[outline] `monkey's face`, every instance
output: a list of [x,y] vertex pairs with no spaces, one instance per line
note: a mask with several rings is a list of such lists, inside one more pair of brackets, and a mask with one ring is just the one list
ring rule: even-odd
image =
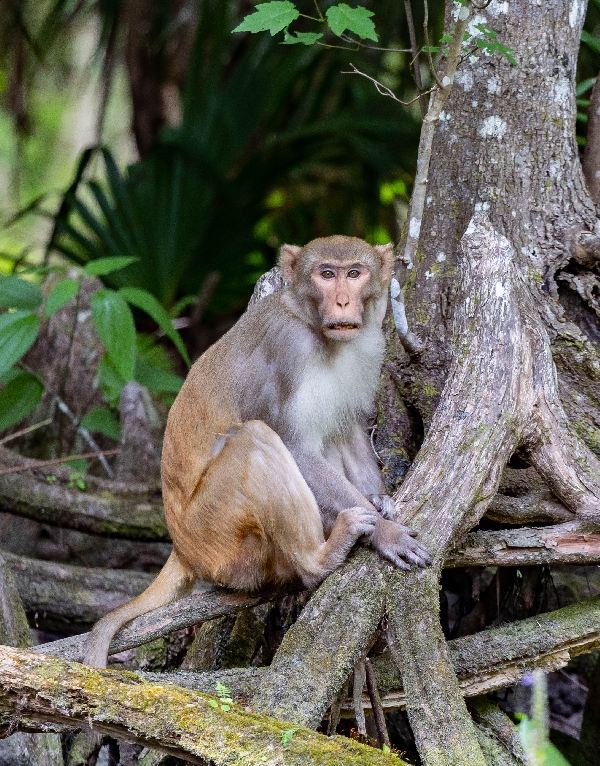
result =
[[338,341],[347,341],[357,335],[363,324],[364,303],[368,293],[370,293],[371,271],[368,264],[353,260],[346,261],[327,260],[314,264],[310,274],[321,322],[321,332],[327,338]]

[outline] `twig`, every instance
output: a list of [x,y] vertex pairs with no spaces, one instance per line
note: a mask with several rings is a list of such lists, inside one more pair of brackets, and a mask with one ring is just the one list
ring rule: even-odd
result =
[[[468,24],[469,12],[468,6],[461,6],[461,12],[467,13],[464,18],[459,17],[456,22],[448,48],[444,75],[440,83],[436,75],[437,87],[433,87],[434,94],[430,100],[428,111],[423,121],[418,152],[417,171],[408,213],[408,230],[402,260],[405,266],[410,269],[415,263],[424,211],[429,170],[434,135],[436,126],[452,87],[457,67],[460,60],[463,37]],[[427,12],[427,4],[425,0],[425,8]]]
[[411,63],[413,67],[413,74],[416,86],[419,92],[419,103],[423,119],[427,111],[427,107],[423,94],[423,86],[420,69],[419,56],[419,52],[417,46],[413,15],[412,16],[411,0],[404,0],[405,10],[413,59]]
[[342,687],[336,696],[331,706],[330,717],[327,726],[327,735],[330,736],[335,735],[337,727],[340,721],[342,705],[345,701],[348,695],[350,679],[348,678],[344,683]]
[[103,451],[86,453],[42,461],[38,461],[32,465],[26,465],[14,466],[0,469],[0,475],[10,474],[30,470],[36,469],[80,459],[94,458],[102,456],[118,454],[121,452],[121,448]]
[[433,61],[431,53],[431,47],[429,35],[429,30],[428,26],[429,22],[428,15],[428,4],[427,0],[424,0],[424,32],[428,61],[431,73],[439,89],[443,87],[443,86],[438,77]]
[[377,685],[375,674],[369,658],[365,658],[366,682],[369,696],[381,747],[386,746],[391,748],[391,744],[385,720],[382,704]]
[[100,450],[99,446],[93,438],[88,430],[81,425],[79,420],[56,391],[46,385],[42,377],[38,372],[22,362],[19,362],[20,367],[34,376],[52,396],[60,411],[67,416],[76,430],[89,445],[94,450],[98,453],[100,462],[108,477],[112,479],[114,475],[112,469],[104,457],[105,453]]
[[48,425],[52,422],[53,418],[49,418],[45,420],[32,425],[26,428],[20,430],[1,439],[0,440],[0,445],[3,445],[12,440],[19,437],[31,432],[41,427]]
[[375,86],[380,95],[389,97],[401,104],[405,105],[409,105],[418,100],[422,97],[430,93],[434,90],[433,88],[418,95],[409,101],[403,101],[396,96],[391,89],[384,85],[374,78],[359,70],[349,61],[350,66],[352,67],[353,71],[343,71],[342,74],[358,74],[370,80]]

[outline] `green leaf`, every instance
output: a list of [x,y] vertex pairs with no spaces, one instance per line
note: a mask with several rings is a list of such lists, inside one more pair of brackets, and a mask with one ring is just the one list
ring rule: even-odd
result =
[[153,366],[138,358],[136,363],[135,374],[135,378],[139,383],[155,393],[178,393],[184,383],[184,379],[176,375]]
[[220,682],[216,682],[215,688],[217,696],[221,698],[227,697],[227,698],[231,697],[231,689],[224,684]]
[[98,384],[106,400],[110,405],[115,407],[119,404],[120,396],[122,389],[125,384],[125,381],[113,365],[108,354],[105,354],[99,362],[97,370]]
[[288,0],[272,0],[272,2],[268,2],[257,5],[255,13],[246,16],[239,26],[232,31],[235,32],[251,32],[255,33],[269,30],[272,36],[281,31],[298,18],[300,14],[294,4]]
[[103,276],[124,268],[140,260],[138,257],[109,257],[96,259],[87,263],[84,269],[85,273],[89,276]]
[[23,311],[19,311],[0,315],[0,376],[8,371],[29,349],[37,337],[40,324],[37,316]]
[[120,427],[119,423],[109,409],[95,406],[81,418],[80,425],[84,428],[91,432],[99,432],[117,441],[120,439]]
[[363,39],[378,40],[374,25],[370,18],[374,13],[361,6],[352,8],[343,2],[337,5],[330,7],[326,12],[328,23],[333,33],[339,36],[346,30],[354,33]]
[[171,319],[163,307],[153,295],[144,289],[132,287],[125,287],[120,289],[120,293],[124,297],[126,301],[147,313],[161,328],[167,337],[172,341],[187,364],[190,365],[190,360],[180,335],[173,326]]
[[41,400],[43,387],[35,377],[28,373],[20,373],[9,382],[0,392],[0,432],[15,425],[32,413]]
[[209,706],[210,706],[213,708],[217,708],[219,707],[219,703],[215,700],[212,700],[212,699],[208,701]]
[[291,729],[286,729],[281,732],[281,742],[284,747],[288,745],[296,731],[298,731],[298,728],[293,728]]
[[79,289],[79,281],[71,278],[62,280],[56,284],[47,299],[45,310],[45,317],[49,317],[65,305],[76,295]]
[[600,40],[596,37],[584,29],[581,34],[581,41],[587,44],[591,49],[597,53],[600,53]]
[[583,95],[585,93],[591,88],[592,88],[596,81],[596,77],[587,78],[577,85],[576,90],[576,94],[578,97]]
[[421,49],[422,52],[427,53],[427,52],[432,53],[437,53],[441,50],[439,46],[423,46]]
[[121,294],[113,290],[105,289],[94,294],[91,300],[93,321],[99,336],[106,348],[112,363],[121,376],[126,382],[134,379],[135,367],[135,327],[132,313],[127,302]]
[[13,275],[4,278],[0,282],[0,307],[28,310],[32,311],[36,309],[41,305],[43,299],[39,286]]
[[313,45],[318,40],[323,37],[323,33],[312,33],[296,32],[294,37],[294,33],[286,33],[282,44],[290,45],[295,44]]

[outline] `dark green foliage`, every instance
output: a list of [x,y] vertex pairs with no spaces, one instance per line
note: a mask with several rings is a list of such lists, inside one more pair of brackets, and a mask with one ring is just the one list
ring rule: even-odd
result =
[[337,233],[372,235],[380,219],[379,187],[382,181],[406,174],[413,166],[419,126],[407,113],[378,95],[370,83],[341,74],[354,52],[280,45],[267,35],[232,35],[238,4],[208,0],[200,6],[200,19],[184,91],[184,118],[180,129],[163,129],[161,139],[142,160],[124,171],[118,170],[108,149],[102,150],[102,180],[85,181],[94,152],[87,151],[57,216],[51,246],[81,264],[104,257],[133,257],[139,260],[103,279],[111,287],[134,286],[146,288],[168,309],[182,296],[197,293],[210,271],[222,273],[214,308],[244,302],[257,275],[272,265],[277,247],[284,241],[304,243],[315,236]]

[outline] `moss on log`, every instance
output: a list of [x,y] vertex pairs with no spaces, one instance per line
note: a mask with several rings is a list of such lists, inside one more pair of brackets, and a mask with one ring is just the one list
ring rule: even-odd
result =
[[0,645],[0,732],[7,733],[16,729],[47,729],[76,722],[89,726],[101,733],[125,738],[174,755],[196,764],[238,766],[262,763],[295,766],[323,765],[328,766],[397,766],[403,762],[395,756],[364,746],[344,737],[326,737],[309,730],[249,712],[236,705],[230,706],[204,694],[166,685],[148,683],[135,673],[95,670],[78,664]]

